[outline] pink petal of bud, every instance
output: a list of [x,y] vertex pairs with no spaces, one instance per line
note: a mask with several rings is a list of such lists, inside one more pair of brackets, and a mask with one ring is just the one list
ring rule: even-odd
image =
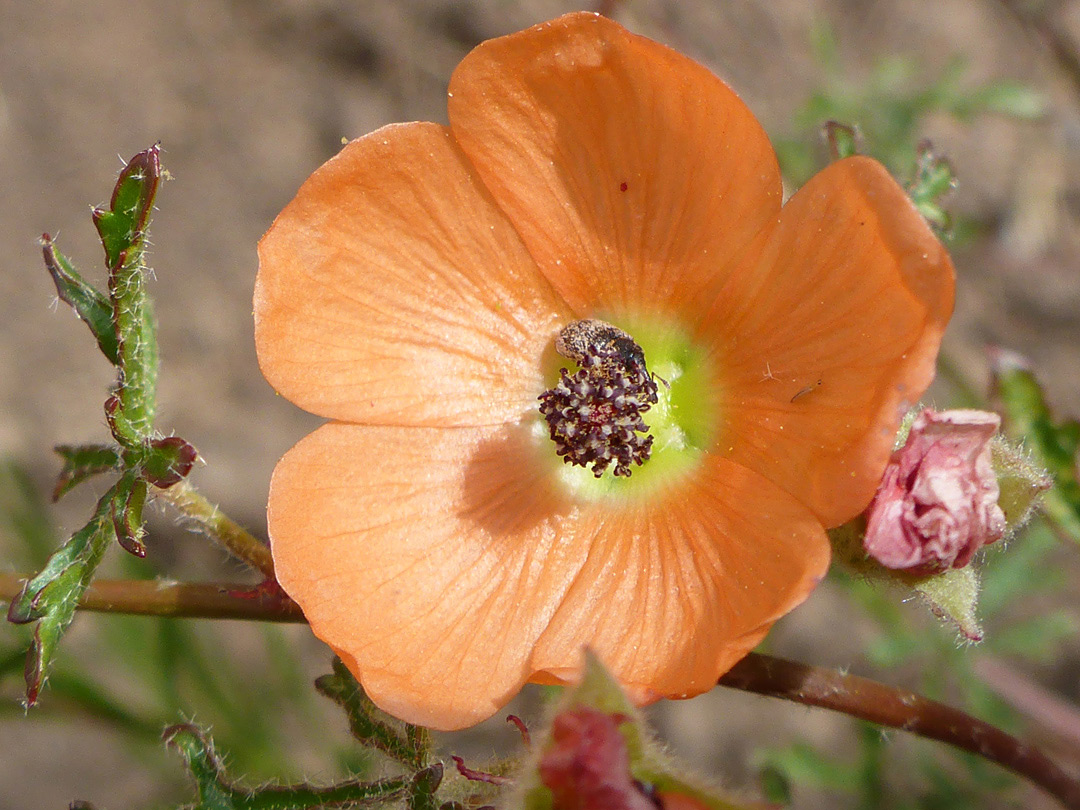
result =
[[631,776],[626,742],[618,729],[616,717],[591,708],[581,708],[560,713],[553,719],[551,744],[539,763],[540,780],[553,793],[553,810],[656,810],[656,806]]
[[974,410],[955,410],[939,412],[926,409],[915,418],[905,445],[892,455],[875,498],[867,511],[867,526],[864,542],[865,551],[884,566],[895,569],[922,569],[928,572],[966,566],[979,548],[999,540],[1006,530],[1005,516],[998,505],[999,487],[992,465],[990,442],[1001,424],[997,414]]

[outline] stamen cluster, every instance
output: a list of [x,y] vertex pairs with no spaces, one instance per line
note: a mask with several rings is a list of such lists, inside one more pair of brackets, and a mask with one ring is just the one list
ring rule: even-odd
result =
[[[646,368],[640,349],[628,354],[624,347],[613,342],[593,340],[581,350],[573,353],[581,368],[572,375],[565,368],[561,369],[559,382],[540,396],[540,411],[547,421],[550,437],[564,462],[584,467],[592,466],[592,472],[598,479],[612,464],[614,476],[630,476],[632,463],[639,466],[650,457],[653,439],[641,415],[658,401],[656,382]],[[628,338],[622,330],[617,330],[620,336]]]

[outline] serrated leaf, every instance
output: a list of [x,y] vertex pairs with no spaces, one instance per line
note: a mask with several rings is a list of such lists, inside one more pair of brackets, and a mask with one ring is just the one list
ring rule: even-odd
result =
[[163,739],[167,745],[176,749],[184,759],[197,785],[198,803],[188,806],[194,810],[313,810],[317,808],[360,807],[379,804],[404,792],[410,780],[403,777],[386,779],[374,782],[349,781],[327,787],[318,788],[307,785],[287,786],[269,786],[251,789],[240,786],[227,780],[223,768],[210,739],[194,726],[183,724],[166,729]]
[[42,571],[26,583],[18,596],[9,605],[8,620],[14,623],[24,623],[37,620],[25,668],[27,705],[34,705],[47,676],[48,669],[58,644],[73,619],[79,599],[89,584],[106,548],[114,535],[109,514],[110,506],[114,493],[111,489],[99,502],[91,520],[50,557]]
[[80,319],[86,323],[94,336],[102,353],[115,366],[118,362],[118,347],[112,306],[107,296],[83,280],[70,263],[56,248],[49,234],[43,234],[41,241],[45,265],[56,287],[59,298],[73,308]]
[[1006,430],[1012,438],[1022,441],[1026,450],[1034,456],[1036,461],[1049,470],[1054,479],[1054,486],[1044,494],[1044,511],[1062,533],[1080,544],[1080,483],[1077,472],[1077,447],[1080,440],[1080,424],[1073,420],[1057,423],[1052,417],[1043,389],[1022,358],[1004,351],[997,351],[991,356],[995,390],[1003,405]]
[[96,475],[121,468],[121,458],[116,448],[103,445],[59,445],[54,447],[54,451],[63,458],[63,465],[52,494],[52,499],[56,501],[81,483]]
[[356,680],[338,657],[333,660],[333,673],[319,677],[314,684],[318,692],[336,703],[345,710],[352,735],[363,745],[377,749],[398,762],[417,769],[424,765],[427,754],[427,735],[411,735],[398,728],[400,724],[386,716],[372,703]]

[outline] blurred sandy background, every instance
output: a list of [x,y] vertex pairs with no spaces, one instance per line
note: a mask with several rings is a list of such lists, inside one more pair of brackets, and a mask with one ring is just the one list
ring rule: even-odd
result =
[[[445,121],[445,85],[455,64],[474,44],[582,6],[555,0],[401,0],[394,2],[319,0],[201,0],[194,2],[0,0],[0,344],[0,451],[25,465],[44,489],[58,468],[49,448],[59,442],[101,441],[106,435],[100,403],[113,375],[82,324],[56,298],[35,240],[47,230],[90,279],[104,279],[88,205],[104,202],[123,160],[160,139],[171,180],[160,189],[151,256],[162,356],[159,427],[193,441],[208,463],[193,478],[201,491],[258,534],[264,534],[264,497],[274,461],[317,422],[277,397],[256,371],[250,299],[256,265],[254,244],[305,177],[349,139],[389,122],[418,119]],[[1080,163],[1080,93],[1038,34],[1022,26],[997,0],[734,0],[632,0],[614,6],[616,20],[698,58],[731,83],[774,135],[793,135],[791,115],[823,79],[810,55],[809,33],[814,20],[827,20],[837,32],[841,57],[855,81],[885,54],[917,55],[929,80],[957,55],[968,60],[971,85],[1005,77],[1025,80],[1050,102],[1044,120],[1025,124],[987,115],[962,126],[947,119],[929,121],[924,133],[955,161],[961,184],[952,205],[988,224],[987,235],[956,256],[961,278],[958,314],[946,346],[968,374],[984,381],[983,345],[998,342],[1031,356],[1059,408],[1076,415],[1080,383],[1077,349],[1080,332]],[[94,726],[0,717],[0,808],[54,808],[81,797],[111,808],[142,806],[149,797],[137,766],[116,767],[123,752]],[[828,739],[835,722],[807,710],[771,707],[745,696],[717,695],[669,710],[665,720],[677,745],[696,750],[705,762],[746,762],[739,729],[774,725],[777,740],[797,728]],[[837,665],[858,659],[858,638],[833,642],[827,650],[809,641],[842,606],[825,590],[779,632],[785,653]],[[157,518],[148,546],[167,573],[207,577],[233,570],[200,540]],[[1058,31],[1080,38],[1080,3],[1037,3]],[[63,530],[76,529],[92,501],[89,494],[56,512]]]

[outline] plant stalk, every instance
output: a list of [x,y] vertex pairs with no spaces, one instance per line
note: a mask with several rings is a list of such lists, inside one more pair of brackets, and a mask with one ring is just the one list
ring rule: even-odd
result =
[[196,491],[187,481],[182,481],[166,489],[154,488],[153,492],[156,497],[167,502],[186,518],[215,540],[234,556],[258,570],[268,579],[274,579],[274,568],[270,548],[224,514],[218,507]]
[[[181,583],[156,580],[110,580],[96,579],[88,586],[79,602],[79,608],[86,611],[183,618],[236,619],[282,622],[305,622],[304,617],[299,607],[286,596],[241,584],[209,583]],[[11,602],[21,591],[29,575],[0,572],[0,602]]]
[[1069,775],[1037,748],[963,712],[909,691],[861,677],[757,653],[750,653],[718,681],[720,685],[840,712],[875,723],[946,743],[994,762],[1035,783],[1072,810],[1080,810],[1080,781]]

